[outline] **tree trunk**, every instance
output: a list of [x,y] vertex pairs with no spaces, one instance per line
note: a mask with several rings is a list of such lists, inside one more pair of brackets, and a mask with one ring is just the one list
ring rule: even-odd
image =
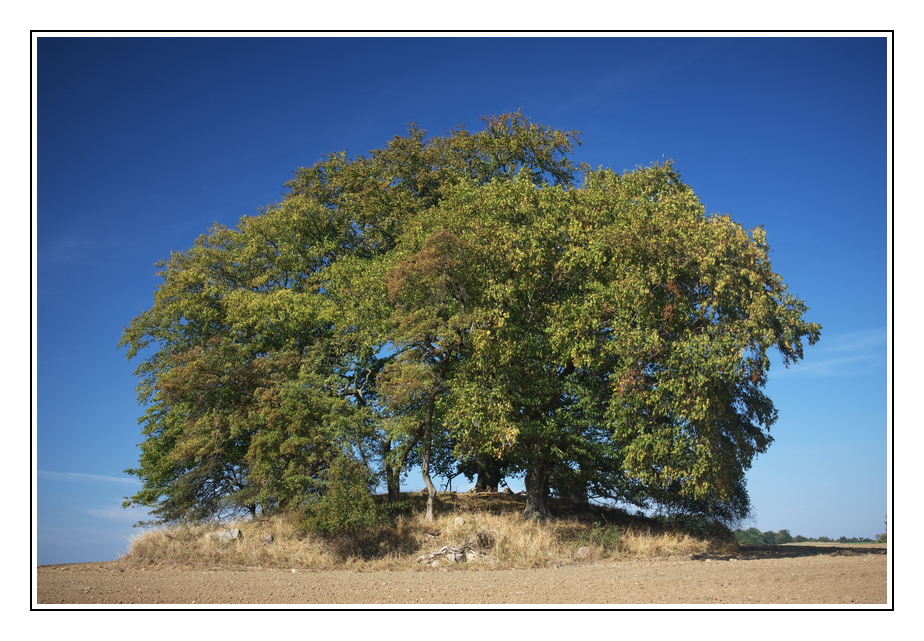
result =
[[429,429],[422,448],[424,448],[421,465],[422,477],[428,493],[426,508],[426,521],[433,521],[434,517],[434,498],[436,494],[436,489],[432,482],[429,472],[429,466],[431,453],[430,449]]
[[527,501],[524,515],[526,518],[538,520],[546,520],[552,517],[547,504],[549,469],[545,466],[541,465],[529,469],[526,474],[525,478],[526,496]]
[[579,479],[568,479],[566,480],[560,480],[558,484],[553,484],[551,488],[554,494],[563,499],[577,503],[589,503],[589,494],[586,482]]
[[571,502],[584,504],[589,503],[589,496],[586,488],[573,488],[575,489],[570,489],[561,493],[561,497]]
[[432,437],[432,420],[435,401],[435,396],[431,394],[427,410],[427,414],[425,420],[423,442],[423,452],[421,466],[421,470],[424,483],[427,489],[428,495],[426,510],[426,521],[433,521],[434,517],[434,499],[436,491],[429,474],[429,467],[431,455]]
[[386,477],[387,494],[388,502],[392,503],[397,502],[400,498],[400,476],[391,465],[386,465],[385,471]]
[[389,503],[396,503],[400,498],[400,474],[396,471],[394,467],[388,460],[389,455],[391,452],[391,439],[387,439],[383,446],[385,465],[385,470],[387,497]]
[[476,458],[477,470],[477,478],[474,491],[479,492],[497,492],[502,478],[500,467],[500,462],[492,456],[485,454],[481,454]]

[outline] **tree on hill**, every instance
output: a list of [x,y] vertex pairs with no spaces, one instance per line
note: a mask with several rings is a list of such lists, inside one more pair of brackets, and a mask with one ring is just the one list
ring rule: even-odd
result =
[[815,343],[821,328],[802,319],[807,309],[771,268],[763,229],[746,230],[726,216],[710,215],[669,162],[621,174],[574,164],[568,156],[579,142],[576,134],[539,125],[516,113],[485,119],[485,129],[473,134],[461,127],[431,139],[415,126],[365,157],[334,154],[296,173],[283,200],[230,229],[218,226],[162,263],[153,307],[134,319],[121,336],[130,357],[141,357],[139,399],[146,409],[138,475],[144,486],[125,503],[150,506],[162,522],[193,520],[238,511],[300,510],[323,504],[336,475],[338,496],[353,496],[341,486],[363,466],[396,498],[402,473],[412,461],[419,463],[432,505],[436,493],[430,471],[453,465],[494,489],[505,475],[525,475],[528,516],[547,518],[549,496],[600,497],[733,521],[750,509],[743,476],[755,456],[767,450],[776,411],[765,393],[770,349],[779,350],[786,366],[803,358],[803,342]]

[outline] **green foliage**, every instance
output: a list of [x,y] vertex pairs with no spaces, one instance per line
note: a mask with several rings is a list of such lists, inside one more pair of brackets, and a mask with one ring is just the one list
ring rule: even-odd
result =
[[777,544],[784,544],[792,542],[793,538],[788,530],[783,529],[785,530],[781,530],[774,535],[774,542]]
[[336,458],[325,476],[326,491],[317,498],[306,503],[304,522],[306,529],[330,535],[337,535],[345,533],[357,533],[377,527],[386,520],[386,512],[375,500],[370,491],[371,478],[366,467],[347,456],[343,455]]
[[807,310],[771,268],[764,230],[746,230],[726,216],[710,215],[670,162],[623,173],[577,166],[568,156],[579,143],[578,134],[532,123],[519,112],[488,118],[479,133],[459,128],[431,138],[415,126],[365,157],[331,154],[310,168],[298,168],[282,200],[231,229],[216,225],[186,250],[159,264],[161,280],[152,305],[125,329],[120,343],[139,363],[139,401],[146,409],[138,475],[144,486],[125,503],[150,506],[164,522],[197,520],[241,512],[308,510],[311,527],[330,532],[379,518],[366,499],[368,476],[384,482],[395,499],[403,470],[416,463],[430,488],[430,477],[487,468],[526,478],[528,514],[546,517],[548,495],[605,498],[727,524],[745,517],[750,507],[744,477],[754,458],[769,448],[776,409],[764,393],[771,349],[779,351],[786,366],[803,358],[803,344],[817,341],[821,327],[802,319]]
[[742,545],[762,545],[773,544],[775,541],[768,541],[765,536],[765,534],[760,532],[757,528],[752,527],[747,530],[736,529],[733,533],[737,542]]
[[681,513],[670,516],[661,516],[657,520],[665,530],[682,533],[698,539],[723,543],[737,540],[737,538],[729,528],[719,519],[713,518],[703,514],[693,513]]
[[732,533],[739,544],[746,545],[778,545],[790,543],[818,542],[823,543],[846,543],[850,544],[863,543],[873,543],[872,539],[861,537],[851,537],[841,536],[835,541],[825,536],[811,539],[801,535],[792,536],[788,530],[781,530],[775,533],[771,531],[762,533],[754,527],[747,530],[736,529]]
[[599,547],[604,554],[610,553],[618,550],[620,542],[624,533],[622,528],[613,524],[606,523],[594,522],[589,530],[582,532],[578,540],[578,547],[583,546],[592,546]]

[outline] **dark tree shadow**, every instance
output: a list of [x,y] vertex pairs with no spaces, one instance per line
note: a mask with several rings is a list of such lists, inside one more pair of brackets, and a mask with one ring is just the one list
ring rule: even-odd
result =
[[722,552],[693,555],[691,559],[698,560],[750,560],[809,557],[826,555],[839,556],[886,555],[887,551],[886,547],[861,545],[849,546],[804,545],[742,545],[737,552]]

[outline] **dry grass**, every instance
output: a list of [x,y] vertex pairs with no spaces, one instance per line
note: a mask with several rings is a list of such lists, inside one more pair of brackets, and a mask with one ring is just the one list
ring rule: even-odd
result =
[[[270,568],[385,570],[428,570],[434,567],[461,569],[482,569],[533,568],[608,560],[700,554],[726,545],[659,527],[656,522],[606,508],[561,504],[552,505],[556,518],[544,523],[522,519],[522,497],[499,495],[460,495],[442,493],[434,521],[425,521],[415,496],[407,495],[409,514],[396,516],[389,525],[367,533],[336,537],[323,537],[301,531],[295,518],[283,516],[211,526],[185,526],[145,531],[134,539],[125,561],[158,566],[232,566]],[[239,528],[243,538],[230,541],[206,537],[207,532]],[[437,553],[444,547],[467,552],[467,562],[457,562]]]

